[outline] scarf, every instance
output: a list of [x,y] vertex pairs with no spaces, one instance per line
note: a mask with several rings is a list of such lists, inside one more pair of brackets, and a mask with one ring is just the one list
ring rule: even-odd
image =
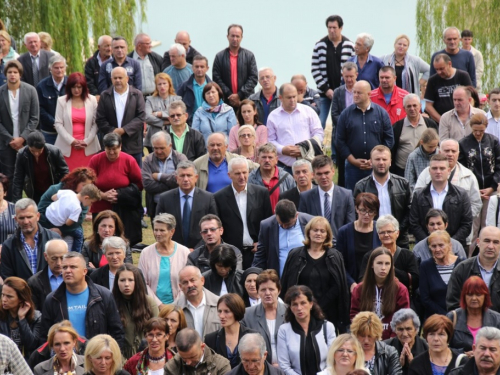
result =
[[[403,89],[409,92],[414,92],[412,89],[411,74],[410,69],[408,65],[408,54],[406,54],[404,58],[405,63],[404,66],[402,76],[401,78],[402,82]],[[394,52],[387,64],[394,68],[395,68],[396,64],[396,58]]]
[[223,106],[223,102],[224,101],[220,100],[217,106],[212,107],[205,101],[203,101],[202,106],[203,109],[208,112],[213,114],[222,112],[221,111]]
[[72,369],[65,373],[61,372],[60,367],[59,361],[58,360],[56,356],[53,363],[53,365],[54,375],[76,375],[77,359],[78,361],[77,355],[74,351],[73,353],[70,362],[70,368]]

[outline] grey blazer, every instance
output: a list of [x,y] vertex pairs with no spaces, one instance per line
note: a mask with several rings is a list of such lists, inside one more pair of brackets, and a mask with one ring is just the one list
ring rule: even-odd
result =
[[[30,53],[26,52],[19,57],[18,60],[23,66],[23,74],[21,78],[22,81],[27,83],[32,86],[34,86],[33,74],[32,67],[32,61]],[[39,81],[49,76],[50,72],[48,67],[49,63],[49,59],[55,54],[50,52],[40,49],[39,54]]]
[[[30,132],[33,132],[37,128],[39,120],[39,104],[37,92],[35,88],[27,83],[21,82],[21,85],[19,89],[19,131],[20,137],[26,139]],[[8,88],[8,83],[0,87],[0,150],[4,150],[9,147],[9,143],[13,138],[13,124],[12,120]]]

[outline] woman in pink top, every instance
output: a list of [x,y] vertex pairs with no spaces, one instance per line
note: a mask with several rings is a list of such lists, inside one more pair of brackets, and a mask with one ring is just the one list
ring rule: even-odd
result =
[[260,122],[255,104],[252,100],[246,99],[241,102],[237,115],[238,125],[231,128],[229,135],[229,151],[234,152],[241,144],[238,137],[238,130],[243,125],[252,125],[256,133],[255,143],[257,150],[260,145],[262,145],[268,142],[267,127]]

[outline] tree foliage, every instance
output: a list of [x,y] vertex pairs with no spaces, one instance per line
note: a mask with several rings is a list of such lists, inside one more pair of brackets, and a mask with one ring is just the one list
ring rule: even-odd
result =
[[500,29],[497,24],[500,10],[500,0],[418,0],[416,13],[417,41],[420,56],[428,62],[433,52],[443,49],[442,32],[448,26],[455,26],[461,30],[468,29],[472,31],[474,35],[473,46],[483,53],[485,69],[482,79],[483,85],[483,92],[487,92],[493,88],[499,86],[500,72],[497,68],[500,52]]
[[32,31],[44,31],[49,33],[54,41],[53,48],[66,58],[68,63],[68,72],[83,71],[85,59],[90,56],[97,45],[97,40],[100,35],[107,34],[113,36],[120,35],[126,38],[130,46],[136,31],[136,19],[144,23],[146,19],[145,12],[146,0],[8,0],[0,0],[0,19],[3,20],[9,33],[16,41],[19,51],[26,51],[22,41],[25,33]]

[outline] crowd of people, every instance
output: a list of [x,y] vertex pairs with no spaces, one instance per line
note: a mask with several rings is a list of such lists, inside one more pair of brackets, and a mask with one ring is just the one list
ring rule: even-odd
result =
[[[433,54],[430,63],[408,53],[410,41],[406,34],[395,37],[394,52],[378,57],[371,54],[374,38],[363,32],[352,41],[342,34],[343,20],[337,15],[326,18],[327,35],[314,45],[310,68],[318,90],[309,86],[304,75],[298,73],[278,87],[272,67],[258,67],[254,53],[242,47],[243,27],[234,23],[227,28],[228,47],[217,54],[209,77],[209,61],[193,47],[188,33],[181,30],[163,56],[152,51],[151,37],[141,32],[135,37],[133,51],[123,37],[99,36],[95,54],[86,61],[85,71],[66,74],[66,59],[53,50],[50,34],[30,32],[23,37],[27,52],[18,55],[12,39],[0,21],[0,242],[1,246],[0,371],[18,374],[158,375],[162,374],[211,375],[397,375],[500,374],[500,203],[500,88],[489,91],[489,113],[483,112],[482,76],[484,65],[481,53],[472,46],[473,32],[448,26],[443,32],[444,49]],[[149,216],[155,243],[143,245],[144,215]],[[332,117],[331,155],[325,153],[325,126]],[[84,236],[83,221],[92,219],[91,232]],[[131,252],[141,253],[135,266]]]

